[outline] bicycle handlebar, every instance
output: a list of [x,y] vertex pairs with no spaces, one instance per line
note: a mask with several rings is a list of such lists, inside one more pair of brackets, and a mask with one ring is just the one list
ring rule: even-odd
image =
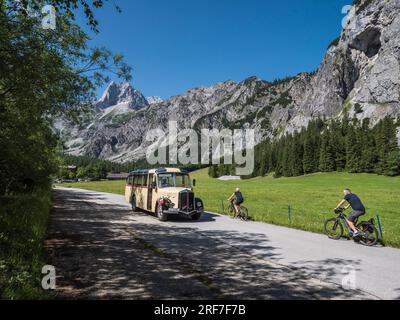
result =
[[345,211],[344,208],[338,208],[333,211],[337,214],[340,214],[344,212]]

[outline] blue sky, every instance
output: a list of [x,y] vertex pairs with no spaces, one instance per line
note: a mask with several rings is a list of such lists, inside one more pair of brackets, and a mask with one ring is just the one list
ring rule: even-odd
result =
[[112,1],[104,8],[96,12],[100,25],[100,34],[89,33],[92,38],[91,45],[105,46],[113,51],[122,53],[133,69],[133,77],[132,84],[146,96],[155,95],[165,98],[182,93],[192,87],[214,84],[221,81],[230,80],[240,81],[254,75],[266,80],[270,80],[296,74],[303,71],[314,71],[321,62],[329,43],[341,33],[342,6],[351,4],[352,0],[285,0],[278,1],[261,0],[114,0],[124,11],[120,14],[111,6]]

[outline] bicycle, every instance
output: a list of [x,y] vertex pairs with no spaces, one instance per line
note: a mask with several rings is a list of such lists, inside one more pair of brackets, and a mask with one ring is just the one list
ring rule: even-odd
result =
[[[343,224],[349,235],[352,235],[353,233],[350,227],[347,222],[347,217],[344,213],[345,209],[340,208],[334,211],[337,215],[338,213],[338,217],[326,220],[324,226],[326,235],[331,239],[335,240],[339,240],[343,236],[344,232]],[[379,240],[379,235],[377,230],[374,224],[374,220],[373,218],[368,221],[364,221],[358,224],[357,225],[358,219],[355,220],[355,224],[357,229],[360,233],[358,236],[354,237],[354,240],[359,242],[363,245],[368,246],[373,246],[377,244]]]
[[228,206],[228,211],[229,215],[235,217],[233,218],[238,218],[244,221],[248,221],[249,219],[249,213],[247,208],[241,205],[240,208],[240,212],[236,214],[236,211],[233,202],[230,202]]

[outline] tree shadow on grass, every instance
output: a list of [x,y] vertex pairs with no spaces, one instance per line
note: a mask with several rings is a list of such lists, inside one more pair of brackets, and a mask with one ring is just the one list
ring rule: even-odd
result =
[[[355,298],[355,294],[331,283],[321,282],[307,272],[307,268],[289,268],[272,262],[277,256],[276,248],[268,245],[268,238],[262,234],[231,231],[203,231],[160,223],[155,219],[146,224],[145,218],[140,215],[134,216],[128,207],[98,202],[94,194],[56,190],[54,194],[56,205],[52,213],[48,238],[45,244],[52,264],[56,267],[59,298],[108,299],[325,299]],[[239,243],[245,243],[246,247],[235,247],[223,240],[234,239]],[[314,262],[313,268],[317,269],[325,267],[326,261]],[[258,249],[263,249],[263,256],[248,253]],[[360,292],[356,297],[365,298]],[[336,260],[336,263],[350,263]]]

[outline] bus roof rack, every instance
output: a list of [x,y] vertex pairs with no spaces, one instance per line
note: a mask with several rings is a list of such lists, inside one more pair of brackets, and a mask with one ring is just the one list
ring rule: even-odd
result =
[[[167,171],[172,169],[165,168],[159,168],[154,172],[159,173],[164,173],[169,172]],[[179,169],[177,169],[181,171],[180,172],[185,174],[189,172],[187,170]]]
[[[140,169],[142,170],[137,170],[130,172],[130,175],[144,175],[149,174],[150,169]],[[159,168],[154,170],[156,174],[160,173],[164,173],[168,172],[168,168]],[[187,174],[189,172],[186,170],[180,169],[181,173]]]
[[140,175],[144,175],[149,173],[149,170],[137,170],[130,172],[130,175],[136,174]]

